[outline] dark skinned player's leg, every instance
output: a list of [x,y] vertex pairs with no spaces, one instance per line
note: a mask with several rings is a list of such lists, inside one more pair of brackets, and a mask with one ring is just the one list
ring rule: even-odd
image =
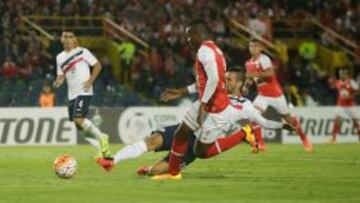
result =
[[181,168],[181,164],[183,160],[183,156],[184,156],[188,148],[188,141],[190,137],[191,136],[192,136],[194,132],[193,131],[188,125],[183,122],[180,126],[176,131],[175,133],[169,160],[169,173],[172,175],[176,175],[180,173]]
[[[165,157],[153,165],[150,170],[148,174],[149,175],[157,175],[167,173],[169,169],[169,161],[170,153],[168,153]],[[194,153],[195,136],[193,134],[190,139],[188,145],[188,149],[186,153],[183,158],[183,162],[180,165],[181,170],[182,170],[187,166],[193,162],[196,158],[195,154]]]

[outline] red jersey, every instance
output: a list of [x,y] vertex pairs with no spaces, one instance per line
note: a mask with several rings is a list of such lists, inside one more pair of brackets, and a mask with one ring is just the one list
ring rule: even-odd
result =
[[354,80],[349,78],[344,81],[342,80],[336,80],[335,82],[335,86],[338,92],[337,103],[338,106],[352,106],[355,104],[354,99],[354,93],[358,90],[358,86]]
[[[230,103],[227,92],[225,84],[225,80],[226,64],[224,56],[222,52],[214,42],[210,41],[204,41],[200,47],[197,53],[195,64],[195,69],[197,77],[197,83],[200,101],[206,103],[206,111],[211,113],[215,113],[223,111]],[[207,78],[209,77],[217,77],[218,81],[215,87],[206,87],[208,80],[213,78]],[[208,90],[210,88],[216,89],[213,92]]]
[[[258,94],[263,96],[272,97],[278,97],[284,94],[281,87],[275,75],[263,79],[259,80],[258,78],[254,78],[256,83],[257,83]],[[272,67],[272,64],[270,59],[267,55],[263,54],[262,54],[256,59],[252,58],[247,61],[246,64],[246,71],[250,73],[260,72],[264,72],[267,69]]]

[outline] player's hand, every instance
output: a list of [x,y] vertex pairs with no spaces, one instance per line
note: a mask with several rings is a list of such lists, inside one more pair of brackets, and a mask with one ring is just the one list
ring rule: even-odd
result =
[[201,103],[199,108],[198,121],[198,122],[201,127],[203,123],[204,123],[206,114],[205,107],[205,103]]
[[88,91],[91,87],[93,83],[94,82],[90,79],[88,80],[87,81],[83,83],[83,87],[85,91]]
[[183,93],[181,89],[166,89],[162,94],[161,92],[160,99],[160,100],[166,102],[177,99],[183,96]]
[[245,86],[243,86],[241,90],[241,94],[244,95],[248,95],[249,93],[249,88]]
[[53,87],[55,88],[59,88],[61,85],[63,83],[58,80],[55,80],[53,83]]

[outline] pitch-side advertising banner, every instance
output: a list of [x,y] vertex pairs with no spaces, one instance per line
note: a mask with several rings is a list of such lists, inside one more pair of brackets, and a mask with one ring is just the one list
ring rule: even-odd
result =
[[[87,143],[81,135],[77,135],[75,125],[69,121],[66,107],[58,107],[56,108],[0,108],[0,146],[25,145],[70,145]],[[102,131],[110,135],[110,139],[111,143],[123,143],[128,144],[140,140],[149,135],[152,131],[162,127],[177,124],[180,122],[187,108],[180,107],[132,107],[128,108],[99,108],[93,109],[89,117]],[[326,143],[330,139],[334,123],[335,107],[315,107],[313,108],[295,108],[291,109],[292,113],[300,118],[303,129],[313,143]],[[296,143],[300,143],[300,139],[296,134],[286,131],[276,130],[278,131],[265,130],[263,135],[266,142]],[[337,141],[341,143],[357,142],[358,140],[356,129],[353,126],[351,119],[345,118],[342,122]],[[266,114],[267,119],[279,120],[279,115],[276,115],[271,109]],[[360,108],[355,108],[355,114],[360,115]]]
[[[306,107],[302,108],[295,108],[291,109],[291,112],[299,117],[301,121],[301,125],[305,133],[309,136],[312,143],[326,143],[330,140],[332,133],[334,125],[335,113],[335,107]],[[337,137],[337,143],[343,143],[358,142],[359,140],[357,134],[356,128],[354,128],[352,120],[349,118],[344,118],[341,123],[340,131]],[[299,137],[294,133],[289,133],[285,131],[282,131],[282,143],[301,143]],[[358,119],[360,114],[360,108],[353,108]]]
[[132,108],[128,108],[122,113],[118,123],[118,131],[121,137],[122,142],[127,144],[135,142],[144,138],[144,137],[149,135],[152,131],[166,126],[173,125],[180,123],[182,117],[186,110],[186,108],[172,107],[136,107]]
[[74,125],[68,120],[67,107],[47,108],[34,108],[0,108],[0,146],[25,145],[72,145],[76,144],[76,130]]

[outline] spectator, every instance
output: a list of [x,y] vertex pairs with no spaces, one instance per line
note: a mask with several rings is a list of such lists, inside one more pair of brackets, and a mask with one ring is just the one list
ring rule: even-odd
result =
[[2,64],[1,72],[5,79],[12,79],[17,77],[18,73],[18,68],[16,64],[12,61],[10,57],[7,57],[3,65]]
[[122,42],[118,47],[118,51],[120,55],[121,61],[121,75],[122,79],[121,79],[123,83],[126,83],[126,81],[130,83],[132,82],[129,81],[131,78],[131,69],[132,63],[135,53],[136,49],[134,44],[133,43],[129,41],[124,41],[126,42]]
[[51,87],[47,84],[46,83],[43,87],[43,90],[39,98],[39,103],[40,107],[44,108],[53,107],[54,107],[55,103],[55,95],[52,91]]

